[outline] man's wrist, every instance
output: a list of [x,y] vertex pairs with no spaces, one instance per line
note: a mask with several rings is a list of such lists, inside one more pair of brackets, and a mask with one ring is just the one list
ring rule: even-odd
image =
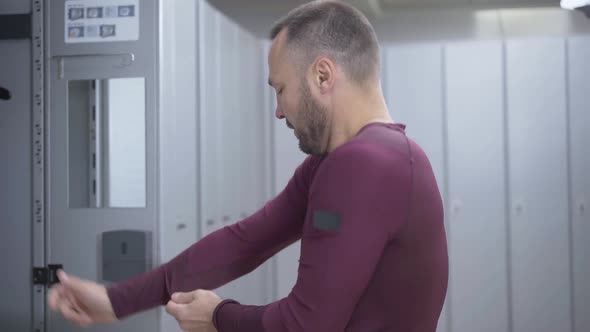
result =
[[223,306],[227,304],[238,304],[240,303],[232,299],[226,299],[219,303],[216,307],[213,313],[212,321],[215,328],[219,330],[219,324],[220,312]]

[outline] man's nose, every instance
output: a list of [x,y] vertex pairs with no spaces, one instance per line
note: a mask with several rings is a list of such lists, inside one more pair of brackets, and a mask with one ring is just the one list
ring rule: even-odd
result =
[[280,107],[277,106],[275,113],[276,118],[279,119],[284,119],[285,117]]

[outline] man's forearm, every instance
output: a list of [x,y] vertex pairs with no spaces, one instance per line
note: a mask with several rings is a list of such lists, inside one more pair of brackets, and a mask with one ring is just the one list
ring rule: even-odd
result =
[[213,233],[194,244],[169,262],[149,272],[108,288],[108,294],[116,315],[119,319],[141,311],[147,310],[160,305],[165,305],[174,292],[186,292],[198,289],[215,289],[249,272],[268,258],[262,253],[256,254],[255,250],[246,248],[228,227]]
[[117,317],[119,318],[160,305],[166,304],[174,292],[187,292],[199,289],[212,290],[250,272],[279,251],[301,238],[303,221],[305,217],[311,166],[319,161],[309,157],[297,170],[287,186],[281,193],[253,215],[235,224],[215,231],[196,243],[166,264],[150,272],[126,282],[110,287],[108,293]]
[[164,266],[161,266],[156,269],[140,276],[118,284],[111,286],[107,288],[107,293],[114,311],[115,315],[118,319],[122,319],[132,314],[153,308],[167,302],[169,298],[166,289]]
[[298,239],[300,233],[290,230],[286,227],[272,237],[272,232],[260,232],[255,225],[265,221],[264,209],[248,219],[210,234],[180,254],[172,260],[154,270],[125,282],[109,287],[108,294],[116,314],[119,319],[135,313],[165,304],[169,301],[172,294],[176,292],[186,292],[198,289],[212,290],[250,272],[277,252]]

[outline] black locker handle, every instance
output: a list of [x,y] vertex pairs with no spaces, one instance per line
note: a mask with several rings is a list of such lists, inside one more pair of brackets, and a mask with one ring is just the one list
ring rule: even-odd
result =
[[8,89],[1,87],[0,88],[0,100],[10,100],[12,96],[11,95],[10,91]]

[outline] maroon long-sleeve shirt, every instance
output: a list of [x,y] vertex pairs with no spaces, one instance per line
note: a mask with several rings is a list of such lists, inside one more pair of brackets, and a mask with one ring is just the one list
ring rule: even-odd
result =
[[334,331],[367,332],[390,331],[435,332],[446,293],[448,276],[448,258],[441,197],[429,160],[419,146],[405,135],[405,126],[400,124],[373,123],[364,127],[356,137],[323,157],[309,157],[300,165],[284,190],[255,214],[246,219],[217,231],[200,240],[171,261],[144,275],[109,288],[108,293],[116,314],[120,318],[168,302],[174,292],[217,288],[251,271],[283,248],[301,239],[301,250],[297,281],[290,294],[285,298],[265,306],[248,306],[227,299],[217,307],[213,319],[219,332],[248,331],[307,331],[330,332]]

